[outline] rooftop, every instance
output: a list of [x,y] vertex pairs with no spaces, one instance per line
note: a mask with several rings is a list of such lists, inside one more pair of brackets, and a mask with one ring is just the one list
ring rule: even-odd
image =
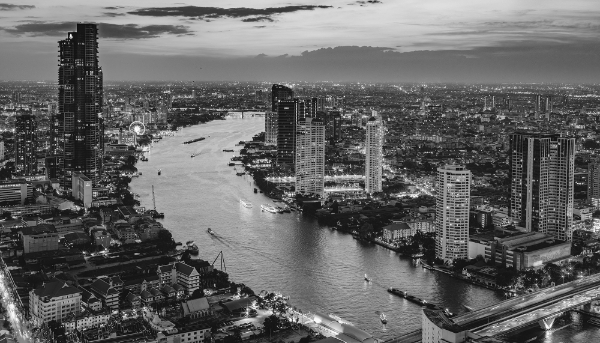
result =
[[69,285],[65,282],[60,280],[55,279],[51,281],[44,284],[33,291],[38,297],[51,297],[49,298],[59,297],[81,293],[79,289]]

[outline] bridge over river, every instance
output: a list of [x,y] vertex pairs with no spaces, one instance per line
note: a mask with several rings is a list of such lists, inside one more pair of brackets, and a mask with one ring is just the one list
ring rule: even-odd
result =
[[[594,275],[560,285],[543,289],[537,292],[517,297],[468,313],[447,319],[440,329],[445,330],[444,326],[452,331],[468,332],[470,337],[495,337],[499,338],[537,323],[541,328],[548,330],[552,328],[554,319],[565,312],[576,309],[580,309],[596,300],[600,299],[600,275]],[[422,330],[417,330],[399,337],[388,340],[384,343],[412,343],[421,341]]]

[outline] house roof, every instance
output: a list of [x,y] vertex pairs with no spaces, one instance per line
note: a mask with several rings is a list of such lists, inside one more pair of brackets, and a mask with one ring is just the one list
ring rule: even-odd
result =
[[184,273],[182,274],[190,275],[194,272],[194,268],[184,263],[180,262],[177,262],[179,263],[176,263],[176,268],[177,272]]
[[170,264],[168,265],[159,266],[159,271],[160,273],[164,273],[171,272],[173,265]]
[[404,223],[396,223],[388,225],[384,227],[383,226],[383,230],[393,231],[406,230],[411,230],[410,226],[403,222]]
[[225,308],[230,312],[233,312],[249,306],[256,298],[257,297],[247,297],[249,298],[244,298],[224,303],[221,305]]
[[118,293],[110,284],[102,279],[96,279],[98,280],[94,281],[90,287],[95,291],[101,294],[106,296],[107,295],[114,294]]
[[80,293],[82,292],[75,287],[68,285],[65,281],[55,279],[51,281],[46,283],[34,290],[34,293],[39,297],[58,297]]
[[29,227],[25,227],[21,229],[23,235],[34,235],[48,233],[57,233],[56,229],[54,225],[46,224],[38,224],[40,225]]
[[194,299],[184,302],[181,305],[185,316],[186,315],[187,315],[195,313],[201,311],[206,310],[210,308],[207,298],[197,298],[199,299]]

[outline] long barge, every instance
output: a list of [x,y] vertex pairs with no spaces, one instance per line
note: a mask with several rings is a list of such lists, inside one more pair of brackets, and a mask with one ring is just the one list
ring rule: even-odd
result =
[[452,316],[453,314],[447,309],[445,309],[437,305],[430,303],[426,300],[416,297],[407,293],[407,292],[400,290],[399,289],[390,287],[387,291],[390,293],[406,299],[418,305],[423,306],[424,306],[430,309],[441,310],[445,312],[448,316]]
[[206,137],[201,137],[199,138],[183,142],[183,144],[189,144],[204,140],[205,138]]

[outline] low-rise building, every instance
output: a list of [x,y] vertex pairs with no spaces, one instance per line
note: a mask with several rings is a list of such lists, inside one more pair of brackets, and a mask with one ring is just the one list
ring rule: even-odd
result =
[[106,281],[103,279],[98,279],[90,285],[90,290],[96,294],[102,300],[104,305],[109,308],[114,309],[119,309],[119,292]]
[[33,320],[41,322],[48,322],[54,320],[60,322],[72,313],[78,315],[81,311],[81,306],[82,292],[78,289],[61,280],[54,279],[29,292],[29,313]]
[[206,298],[197,298],[199,299],[194,299],[183,302],[181,305],[184,317],[188,317],[193,319],[196,318],[201,318],[211,316],[213,312]]
[[58,250],[58,245],[59,237],[54,225],[41,224],[33,227],[25,227],[21,229],[21,238],[25,254],[42,251],[49,251]]
[[190,295],[199,288],[199,281],[200,277],[199,274],[194,267],[188,265],[182,262],[176,262],[171,264],[158,267],[157,274],[162,285],[171,285],[178,284],[185,288],[187,294]]
[[205,324],[194,324],[181,327],[176,327],[175,329],[166,331],[162,331],[157,334],[157,343],[200,343],[209,342],[211,337],[211,329],[209,325]]
[[107,311],[91,311],[89,310],[84,312],[77,315],[72,315],[67,317],[62,323],[64,325],[66,332],[70,333],[76,330],[80,331],[92,328],[97,328],[108,323],[111,314]]

